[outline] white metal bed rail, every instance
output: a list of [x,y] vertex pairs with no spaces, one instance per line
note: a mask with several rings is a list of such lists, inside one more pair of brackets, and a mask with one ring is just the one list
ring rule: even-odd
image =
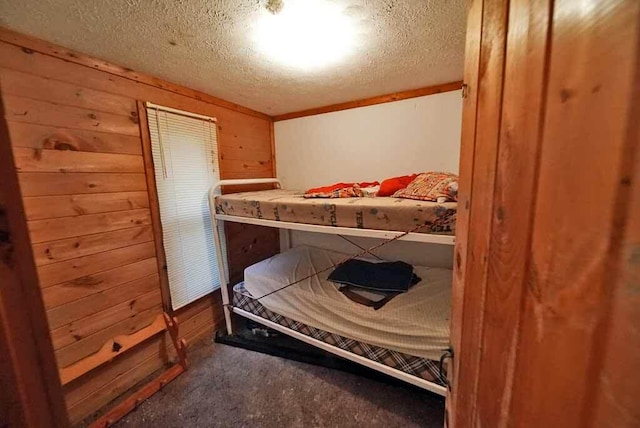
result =
[[[233,334],[233,328],[230,315],[235,312],[244,317],[250,319],[333,353],[436,393],[444,396],[446,389],[440,385],[412,376],[400,371],[366,359],[350,353],[341,349],[324,343],[240,309],[231,307],[229,285],[227,281],[228,274],[224,258],[221,233],[219,227],[224,221],[228,221],[273,227],[285,230],[300,230],[341,235],[360,236],[384,239],[391,239],[403,234],[402,232],[314,225],[266,220],[220,214],[216,214],[215,197],[220,194],[222,186],[233,186],[263,184],[276,184],[278,188],[282,188],[280,179],[274,178],[258,178],[254,179],[243,179],[221,180],[214,184],[209,191],[209,206],[213,228],[219,272],[220,276],[224,315],[228,334]],[[454,236],[413,233],[409,233],[401,238],[410,241],[454,245]]]
[[[217,255],[220,274],[226,324],[228,333],[232,335],[231,314],[227,278],[228,274],[222,249],[221,233],[218,226],[224,221],[229,221],[277,228],[286,232],[284,236],[285,241],[290,241],[289,231],[294,230],[347,236],[375,238],[389,240],[395,238],[402,241],[449,245],[455,245],[455,236],[422,233],[367,229],[353,228],[288,222],[219,214],[215,213],[215,197],[219,195],[222,187],[262,184],[275,184],[278,188],[282,188],[281,181],[277,178],[253,178],[251,179],[240,179],[220,180],[213,185],[209,192],[209,206],[213,225],[215,244],[218,250]],[[290,242],[285,242],[285,247],[289,246]]]

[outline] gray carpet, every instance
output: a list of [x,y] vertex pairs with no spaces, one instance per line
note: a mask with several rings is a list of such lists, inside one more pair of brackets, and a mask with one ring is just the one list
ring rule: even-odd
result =
[[336,370],[305,364],[207,341],[189,353],[190,369],[148,400],[118,423],[117,427],[401,427],[443,427],[444,399],[434,394],[404,387],[387,384]]

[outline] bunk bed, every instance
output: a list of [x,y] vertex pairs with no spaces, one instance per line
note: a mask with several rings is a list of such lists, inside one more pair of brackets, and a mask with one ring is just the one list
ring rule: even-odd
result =
[[[415,267],[415,272],[422,279],[405,294],[394,298],[380,310],[374,310],[346,299],[328,279],[327,267],[337,264],[346,255],[309,247],[291,248],[289,231],[296,230],[355,237],[366,237],[448,245],[454,245],[456,203],[438,203],[385,197],[333,199],[304,199],[301,193],[282,189],[280,181],[274,177],[265,179],[223,180],[215,184],[209,192],[209,204],[218,259],[227,332],[233,334],[231,317],[233,313],[347,359],[441,395],[446,393],[446,368],[443,364],[449,344],[449,329],[451,269]],[[283,252],[247,268],[244,281],[229,289],[227,269],[224,258],[222,224],[226,221],[273,227],[284,230]],[[277,189],[250,192],[232,193],[226,191],[235,185],[273,184]],[[365,255],[372,254],[360,247]],[[225,195],[219,194],[224,185]]]

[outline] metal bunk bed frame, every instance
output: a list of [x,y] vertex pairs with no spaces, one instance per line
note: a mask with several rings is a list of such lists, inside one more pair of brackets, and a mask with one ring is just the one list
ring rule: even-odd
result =
[[234,313],[336,355],[443,396],[446,394],[446,388],[440,385],[352,353],[298,332],[239,308],[233,306],[230,301],[229,283],[227,283],[228,271],[222,249],[222,233],[220,229],[226,221],[278,228],[284,230],[286,235],[284,247],[290,248],[290,231],[295,230],[338,235],[342,236],[365,237],[390,240],[394,238],[403,241],[449,245],[454,245],[454,236],[419,233],[414,232],[405,234],[405,232],[317,225],[269,220],[221,214],[217,214],[215,208],[215,197],[220,194],[222,186],[233,186],[263,184],[274,184],[281,189],[281,181],[276,178],[258,178],[256,179],[240,179],[220,180],[212,186],[209,192],[209,206],[215,241],[218,266],[221,283],[224,316],[228,335],[234,334],[230,315]]

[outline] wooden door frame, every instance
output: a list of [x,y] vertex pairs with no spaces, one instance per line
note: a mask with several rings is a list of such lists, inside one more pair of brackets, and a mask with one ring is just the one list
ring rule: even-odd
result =
[[637,426],[640,422],[640,385],[635,368],[640,364],[640,337],[638,333],[640,293],[640,54],[640,3],[603,0],[586,9],[576,0],[471,0],[467,38],[458,220],[454,264],[451,340],[455,361],[449,373],[452,388],[447,399],[447,427],[488,426]]

